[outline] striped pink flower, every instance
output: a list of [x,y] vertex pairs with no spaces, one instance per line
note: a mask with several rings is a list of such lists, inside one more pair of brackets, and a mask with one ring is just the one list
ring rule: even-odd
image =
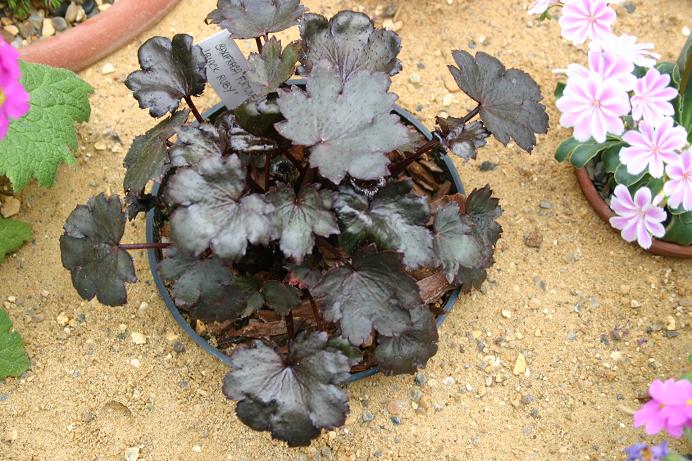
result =
[[672,208],[677,208],[681,205],[687,211],[692,211],[692,147],[680,155],[666,167],[666,173],[669,179],[664,186],[664,191],[668,197],[668,205]]
[[604,79],[615,79],[623,86],[623,90],[630,91],[633,89],[637,79],[632,73],[634,69],[634,65],[623,58],[613,53],[600,51],[590,51],[588,55],[589,70],[580,64],[569,64],[567,71],[568,78],[588,78],[589,71],[596,73]]
[[528,11],[528,15],[541,15],[549,9],[550,7],[558,4],[560,0],[534,0],[530,5]]
[[656,128],[644,121],[640,122],[638,131],[634,130],[628,131],[622,139],[630,145],[621,149],[619,155],[620,161],[627,166],[628,173],[635,175],[647,170],[654,177],[659,178],[663,176],[665,163],[675,162],[678,156],[677,152],[685,146],[687,138],[687,133],[685,129],[679,126],[675,126],[672,117],[665,117],[661,125]]
[[653,43],[648,42],[642,43],[637,43],[637,37],[632,35],[623,34],[619,36],[611,35],[600,39],[596,42],[591,42],[590,47],[593,50],[599,50],[619,55],[626,60],[638,66],[648,68],[653,67],[661,56],[657,53],[653,52],[654,47]]
[[642,248],[647,249],[652,246],[652,235],[658,238],[665,236],[665,229],[661,223],[666,219],[666,211],[652,202],[651,190],[647,187],[639,188],[633,198],[625,185],[617,185],[610,203],[611,209],[617,214],[608,221],[615,228],[621,231],[622,238],[629,242],[637,241]]
[[676,89],[668,86],[670,82],[670,76],[666,74],[661,74],[656,68],[652,68],[647,71],[645,76],[637,80],[634,87],[634,94],[631,99],[632,109],[632,115],[635,121],[643,119],[650,125],[657,126],[661,124],[665,116],[671,116],[675,113],[673,105],[669,102],[676,97],[678,93]]
[[577,45],[584,43],[587,39],[594,40],[600,40],[611,35],[611,28],[616,19],[616,14],[614,10],[608,6],[606,0],[571,0],[563,6],[562,15],[559,20],[562,37]]

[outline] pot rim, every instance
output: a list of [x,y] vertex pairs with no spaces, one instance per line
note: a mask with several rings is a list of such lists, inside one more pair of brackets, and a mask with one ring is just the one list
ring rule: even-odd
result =
[[[181,329],[199,346],[205,351],[215,357],[228,366],[231,367],[231,358],[220,350],[213,346],[205,339],[196,332],[183,316],[175,304],[167,287],[158,272],[159,256],[159,251],[155,249],[148,249],[148,260],[153,278],[157,288],[166,306]],[[392,112],[403,119],[429,140],[433,138],[432,133],[412,114],[396,104]],[[452,193],[464,193],[464,186],[451,159],[446,153],[440,156],[448,178],[452,180],[453,186]],[[442,314],[435,319],[439,328],[453,308],[461,292],[461,287],[449,292],[448,298],[444,304]],[[155,243],[155,228],[156,209],[152,209],[147,213],[146,226],[146,243]],[[381,371],[379,367],[375,367],[352,374],[347,382],[354,382],[375,375]],[[224,104],[218,104],[204,113],[206,117],[224,108]],[[152,195],[158,195],[161,183],[156,183],[152,191]],[[304,81],[292,80],[289,84],[301,85]]]
[[180,0],[121,0],[102,12],[78,25],[51,37],[38,40],[27,46],[19,49],[21,59],[30,62],[66,68],[76,72],[81,71],[109,55],[161,20]]
[[[580,187],[587,201],[599,217],[615,232],[620,232],[611,226],[608,219],[616,215],[599,194],[594,185],[585,168],[577,168],[575,172]],[[681,258],[685,259],[692,258],[692,245],[685,246],[653,238],[652,245],[649,249],[643,250],[654,255]]]

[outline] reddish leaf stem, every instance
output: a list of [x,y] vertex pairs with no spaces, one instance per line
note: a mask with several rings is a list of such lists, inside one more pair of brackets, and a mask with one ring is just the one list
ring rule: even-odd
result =
[[262,42],[260,37],[256,37],[255,39],[258,50],[258,51],[261,55],[263,48]]
[[316,302],[309,292],[309,291],[305,290],[307,291],[307,295],[310,301],[313,314],[317,323],[318,327],[319,330],[324,331],[325,331],[325,329],[321,313],[318,306]]
[[192,112],[198,122],[201,124],[205,122],[205,120],[202,116],[198,110],[191,97],[189,96],[185,96],[185,100],[188,106]]
[[461,119],[461,123],[464,124],[466,123],[479,114],[480,110],[480,105],[479,105],[474,108],[474,109]]
[[287,150],[284,154],[293,164],[299,172],[300,173],[302,174],[304,170],[304,167],[300,161],[291,154],[289,150]]
[[264,176],[264,187],[266,191],[269,187],[271,170],[271,155],[269,154],[265,154]]
[[394,164],[390,169],[392,177],[397,177],[401,173],[412,163],[417,160],[421,157],[426,153],[436,148],[440,145],[440,141],[435,138],[428,141],[415,151],[416,152],[402,160]]
[[149,243],[127,244],[120,244],[119,247],[124,250],[135,250],[158,249],[162,249],[170,247],[173,244],[169,243],[158,242],[154,243]]
[[291,311],[289,311],[285,318],[286,325],[288,337],[288,349],[289,357],[291,354],[291,344],[295,336],[295,331],[293,315]]

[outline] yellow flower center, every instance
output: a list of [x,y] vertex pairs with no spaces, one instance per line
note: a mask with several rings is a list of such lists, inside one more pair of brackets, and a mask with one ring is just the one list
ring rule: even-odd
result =
[[6,98],[4,93],[2,89],[0,89],[0,108],[5,102]]
[[686,402],[687,407],[688,406],[692,406],[692,399],[688,399]]

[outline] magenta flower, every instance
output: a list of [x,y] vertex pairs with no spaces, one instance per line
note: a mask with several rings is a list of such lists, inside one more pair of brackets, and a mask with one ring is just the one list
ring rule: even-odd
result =
[[551,6],[559,4],[559,0],[534,0],[529,7],[528,12],[529,15],[541,15],[548,10]]
[[587,77],[569,79],[562,97],[557,101],[556,106],[562,113],[560,120],[561,125],[568,128],[574,127],[574,139],[584,142],[592,137],[598,142],[604,142],[608,132],[618,135],[624,131],[624,124],[620,117],[629,113],[630,109],[628,94],[619,82],[613,79],[604,79],[594,72],[589,72]]
[[588,39],[595,40],[599,40],[604,38],[611,34],[611,28],[616,19],[616,14],[614,10],[608,6],[606,0],[571,0],[563,6],[562,15],[559,21],[562,37],[570,41],[576,45],[583,43]]
[[677,438],[681,437],[686,427],[692,427],[692,383],[686,380],[676,380],[672,378],[666,381],[656,380],[652,382],[649,388],[649,394],[652,399],[641,407],[634,415],[634,427],[645,426],[646,433],[650,435],[655,434],[665,429],[670,435]]
[[637,43],[637,37],[632,35],[624,34],[617,36],[611,34],[600,39],[596,42],[591,42],[590,48],[594,50],[600,50],[618,55],[637,66],[649,68],[654,66],[661,55],[653,52],[654,45],[651,43]]
[[29,109],[29,95],[21,85],[19,79],[21,74],[18,62],[18,52],[0,38],[0,141],[6,136],[10,121],[10,119],[17,119],[25,115]]
[[634,94],[631,99],[632,109],[632,115],[635,120],[643,119],[651,125],[658,126],[663,120],[664,116],[672,116],[675,112],[673,106],[669,101],[675,98],[678,93],[676,89],[668,86],[670,82],[670,76],[667,74],[661,74],[657,69],[653,68],[647,71],[646,75],[642,78],[637,80],[634,87]]
[[610,206],[617,216],[611,217],[609,221],[612,226],[621,231],[622,238],[629,242],[637,241],[642,248],[649,249],[652,243],[652,235],[659,238],[665,236],[665,229],[661,223],[666,220],[666,211],[652,203],[652,197],[651,190],[647,187],[643,187],[636,191],[634,199],[625,185],[617,185],[611,200]]
[[577,64],[570,64],[567,70],[567,74],[570,79],[575,78],[588,78],[589,70],[599,75],[604,80],[611,79],[615,79],[623,86],[623,90],[630,91],[633,89],[637,79],[632,73],[634,69],[634,65],[620,56],[609,52],[597,51],[591,50],[588,55],[589,69]]
[[685,129],[679,126],[675,126],[672,117],[665,117],[658,128],[653,127],[645,121],[640,122],[638,131],[634,130],[626,132],[622,139],[630,145],[621,149],[619,155],[620,161],[627,166],[627,172],[635,176],[648,168],[648,172],[655,178],[663,177],[665,163],[675,162],[678,157],[677,152],[685,146],[687,138],[687,133]]
[[692,211],[692,147],[679,156],[666,167],[666,173],[669,179],[664,186],[664,191],[668,197],[668,205],[672,208],[678,208],[681,204],[685,211]]

